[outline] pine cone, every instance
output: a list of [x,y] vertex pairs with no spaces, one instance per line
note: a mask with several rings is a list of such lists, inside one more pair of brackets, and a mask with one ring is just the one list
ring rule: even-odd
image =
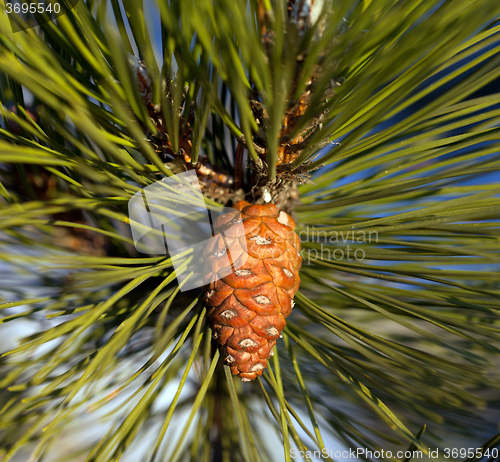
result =
[[[293,298],[299,287],[299,271],[302,261],[299,236],[293,232],[295,224],[292,218],[273,204],[255,205],[240,201],[233,207],[240,211],[244,226],[233,227],[228,231],[238,213],[221,215],[214,223],[215,232],[226,232],[205,249],[207,294],[206,299],[210,309],[208,314],[213,324],[214,336],[222,346],[221,350],[225,363],[230,366],[233,375],[238,375],[242,381],[251,381],[261,374],[267,366],[267,359],[273,354],[272,350],[286,323],[285,318],[292,312]],[[227,264],[228,260],[233,271],[227,275]],[[226,275],[218,280],[216,274]]]

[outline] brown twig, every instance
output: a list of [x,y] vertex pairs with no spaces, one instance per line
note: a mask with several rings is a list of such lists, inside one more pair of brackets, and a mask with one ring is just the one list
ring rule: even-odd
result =
[[258,24],[260,25],[260,29],[261,37],[265,36],[267,30],[265,22],[265,8],[263,0],[259,0],[258,3]]
[[242,161],[243,163],[243,155],[244,149],[242,144],[238,143],[235,154],[234,175],[234,190],[236,191],[240,188],[242,184],[243,168]]

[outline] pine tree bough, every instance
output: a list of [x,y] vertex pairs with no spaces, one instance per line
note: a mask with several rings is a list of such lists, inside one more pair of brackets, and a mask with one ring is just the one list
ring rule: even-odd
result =
[[[272,350],[286,323],[285,319],[291,312],[293,305],[293,298],[300,285],[299,271],[302,261],[299,236],[294,232],[295,225],[294,220],[286,213],[278,210],[274,204],[252,205],[241,200],[233,207],[240,211],[243,224],[244,234],[219,236],[220,242],[213,243],[205,249],[206,301],[209,308],[209,317],[213,325],[215,339],[220,343],[222,356],[226,364],[230,366],[233,375],[238,375],[242,381],[250,381],[261,375],[267,364],[267,359],[273,354]],[[239,266],[238,262],[245,261],[241,267],[221,279],[217,279],[217,274],[227,260],[227,255],[232,266]],[[218,218],[213,225],[219,233],[233,224],[229,213]],[[228,251],[224,260],[219,255],[221,246],[227,246]]]

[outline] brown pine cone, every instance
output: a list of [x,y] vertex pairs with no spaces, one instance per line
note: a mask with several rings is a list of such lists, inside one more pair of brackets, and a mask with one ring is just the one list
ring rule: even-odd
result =
[[[267,366],[267,359],[273,354],[272,350],[286,323],[285,319],[291,312],[294,296],[300,285],[299,271],[302,261],[300,254],[300,239],[294,231],[295,224],[292,218],[273,204],[255,205],[240,201],[233,207],[240,211],[244,226],[233,226],[238,212],[221,215],[214,223],[215,231],[225,233],[206,247],[204,255],[207,290],[206,299],[210,309],[208,314],[213,324],[214,336],[222,346],[221,350],[225,363],[230,366],[233,375],[238,375],[242,381],[251,381],[261,374]],[[228,275],[228,260],[233,271]],[[224,277],[217,280],[217,274]]]

